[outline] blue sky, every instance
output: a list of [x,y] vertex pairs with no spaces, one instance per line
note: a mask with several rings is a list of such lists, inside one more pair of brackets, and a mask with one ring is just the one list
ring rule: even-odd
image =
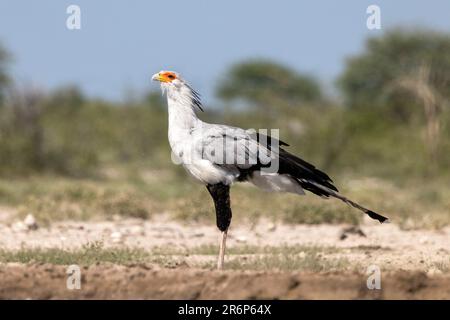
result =
[[[152,74],[162,69],[180,71],[205,98],[206,103],[214,101],[213,94],[217,82],[232,63],[249,58],[270,58],[286,64],[297,70],[315,75],[326,86],[331,87],[334,79],[343,70],[345,57],[360,52],[367,37],[396,26],[421,26],[450,31],[450,0],[419,1],[415,0],[379,1],[352,0],[342,1],[278,1],[252,0],[242,1],[180,0],[160,1],[130,0],[126,1],[88,0],[43,0],[35,1],[13,0],[0,0],[0,41],[13,53],[15,60],[11,70],[16,80],[20,83],[37,85],[47,90],[73,83],[81,87],[88,95],[117,101],[129,95],[141,93],[155,86],[149,82]],[[378,4],[381,9],[382,31],[371,31],[366,28],[366,7],[371,4]],[[71,31],[66,28],[66,9],[71,3],[81,6],[81,30]]]

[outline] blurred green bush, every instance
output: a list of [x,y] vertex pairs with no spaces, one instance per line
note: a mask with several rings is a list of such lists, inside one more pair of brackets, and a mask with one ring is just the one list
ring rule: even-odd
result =
[[9,95],[5,104],[0,110],[0,173],[17,175],[38,172],[55,173],[73,176],[93,175],[103,165],[155,160],[163,151],[168,154],[168,147],[166,143],[166,114],[160,105],[147,104],[147,99],[137,103],[117,104],[86,99],[77,88],[62,88],[47,96],[31,90],[17,91]]

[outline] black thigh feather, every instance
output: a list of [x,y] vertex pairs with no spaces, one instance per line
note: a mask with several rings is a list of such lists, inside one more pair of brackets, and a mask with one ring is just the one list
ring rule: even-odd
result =
[[215,207],[216,213],[216,219],[217,227],[222,231],[226,231],[231,223],[232,213],[230,203],[230,187],[221,183],[218,184],[208,185],[207,184],[207,188],[213,199]]

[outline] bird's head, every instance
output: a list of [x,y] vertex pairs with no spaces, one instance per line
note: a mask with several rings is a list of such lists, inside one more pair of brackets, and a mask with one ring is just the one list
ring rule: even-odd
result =
[[163,91],[168,93],[169,97],[171,94],[180,96],[189,102],[189,103],[203,111],[200,100],[200,95],[185,81],[181,77],[179,73],[172,71],[160,71],[152,76],[152,81],[158,81],[161,83],[161,87]]
[[152,80],[155,81],[159,81],[163,87],[175,86],[179,86],[185,81],[183,81],[178,73],[173,71],[160,71],[152,76]]

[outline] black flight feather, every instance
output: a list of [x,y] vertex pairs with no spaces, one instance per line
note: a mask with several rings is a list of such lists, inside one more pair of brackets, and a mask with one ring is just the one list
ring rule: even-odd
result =
[[[382,223],[389,219],[373,211],[366,208],[338,193],[338,189],[334,185],[332,179],[325,173],[317,168],[313,165],[281,148],[279,150],[279,168],[278,173],[288,175],[295,179],[302,188],[324,198],[334,197],[357,209],[361,210],[371,218],[377,220]],[[261,170],[262,168],[270,166],[270,164],[263,165],[263,164],[259,162],[249,168],[243,169],[239,168],[240,174],[238,181],[244,181],[252,177],[253,172]],[[262,134],[256,133],[256,138],[259,143],[262,137],[263,138],[267,148],[271,151],[271,142],[273,138]],[[285,142],[278,140],[279,146],[288,146]]]

